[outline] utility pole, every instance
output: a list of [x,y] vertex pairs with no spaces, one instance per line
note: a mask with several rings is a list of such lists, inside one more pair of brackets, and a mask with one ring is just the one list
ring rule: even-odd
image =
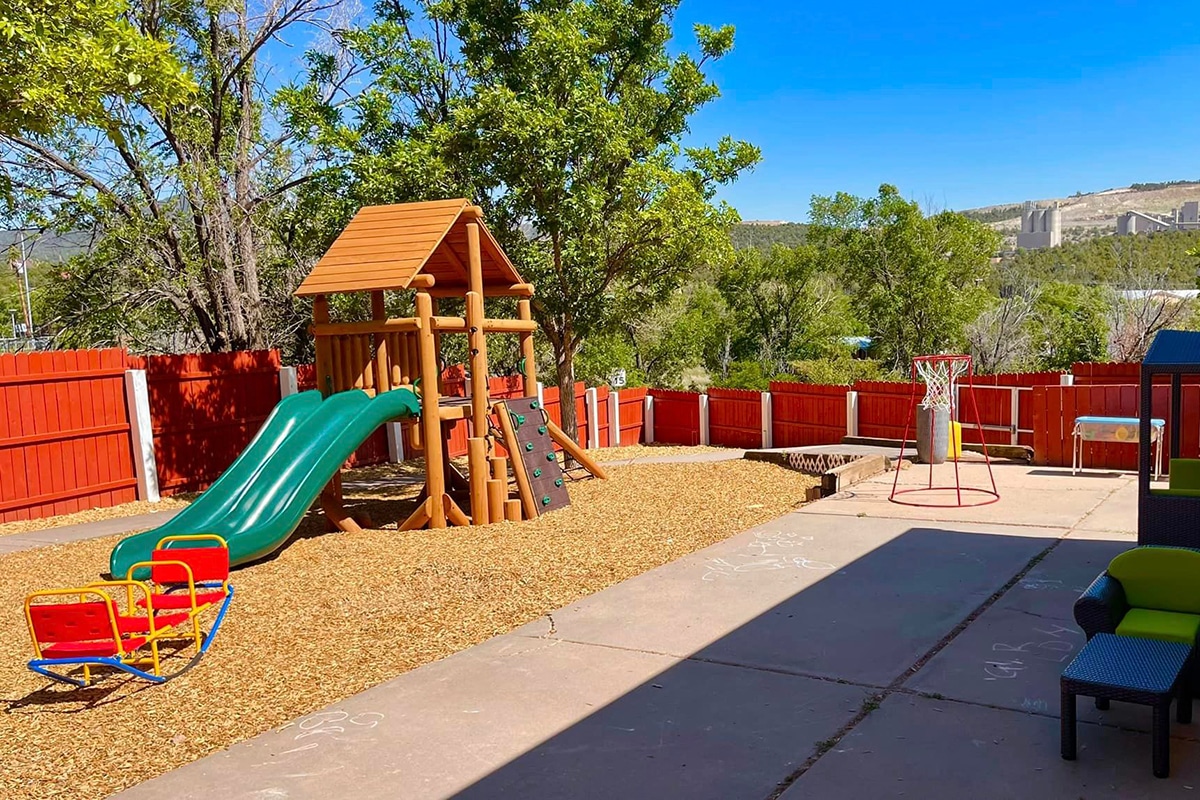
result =
[[[19,242],[20,252],[19,258],[13,260],[12,267],[19,277],[19,289],[21,296],[21,309],[24,320],[24,335],[31,338],[34,334],[33,327],[33,317],[30,287],[28,273],[28,265],[25,236],[23,231]],[[14,315],[14,338],[16,335],[16,324]]]

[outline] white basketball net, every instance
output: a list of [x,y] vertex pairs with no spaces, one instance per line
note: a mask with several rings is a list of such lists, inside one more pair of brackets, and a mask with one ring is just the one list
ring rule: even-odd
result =
[[914,360],[917,372],[926,385],[927,390],[921,405],[925,409],[940,408],[953,408],[956,404],[956,391],[959,378],[966,373],[970,366],[970,357],[965,357],[933,360]]

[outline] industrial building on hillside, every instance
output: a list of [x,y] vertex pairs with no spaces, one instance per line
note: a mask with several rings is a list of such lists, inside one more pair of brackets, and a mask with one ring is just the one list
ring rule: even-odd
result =
[[1117,217],[1117,235],[1135,235],[1162,231],[1179,230],[1200,230],[1200,201],[1187,201],[1180,209],[1173,209],[1169,215],[1154,215],[1132,210],[1123,213]]
[[1021,229],[1017,237],[1017,246],[1021,249],[1038,249],[1060,246],[1062,242],[1061,221],[1061,209],[1056,201],[1050,208],[1039,208],[1031,201],[1026,201],[1022,212]]

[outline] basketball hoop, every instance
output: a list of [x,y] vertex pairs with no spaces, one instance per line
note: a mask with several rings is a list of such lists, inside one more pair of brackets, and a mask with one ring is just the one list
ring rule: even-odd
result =
[[972,361],[970,356],[953,355],[949,356],[929,356],[914,358],[913,366],[916,376],[922,380],[926,387],[926,394],[921,404],[923,408],[947,408],[953,410],[957,404],[957,389],[959,379],[971,370]]
[[[974,393],[972,358],[968,355],[937,355],[916,357],[912,362],[909,412],[898,458],[903,461],[910,430],[916,430],[918,406],[928,412],[929,424],[928,448],[932,451],[937,440],[936,420],[940,417],[946,420],[947,429],[943,435],[953,462],[954,485],[935,485],[933,472],[936,458],[929,458],[929,473],[927,485],[904,489],[898,487],[900,472],[898,463],[889,500],[899,504],[921,507],[944,507],[959,508],[986,505],[999,500]],[[975,418],[974,422],[988,474],[990,489],[962,485],[959,467],[961,441],[954,436],[956,423],[962,423],[959,405],[960,383],[964,379]],[[899,496],[954,491],[955,502],[921,502]],[[918,405],[916,392],[922,382],[926,390]],[[918,431],[918,450],[920,445],[922,431]],[[968,498],[964,503],[964,493]]]

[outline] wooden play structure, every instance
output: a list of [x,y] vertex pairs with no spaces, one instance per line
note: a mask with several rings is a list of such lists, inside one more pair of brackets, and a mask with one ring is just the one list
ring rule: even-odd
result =
[[[464,199],[362,207],[297,289],[296,295],[313,297],[317,389],[326,395],[358,389],[370,395],[404,388],[420,395],[422,415],[412,428],[412,443],[426,454],[426,482],[421,502],[400,529],[435,528],[533,518],[569,503],[554,443],[594,476],[605,478],[602,468],[546,416],[538,401],[533,337],[537,327],[530,310],[534,287],[525,283],[483,222],[481,210]],[[524,399],[506,404],[489,398],[487,334],[514,334],[520,338]],[[447,333],[468,337],[468,397],[443,397],[441,343]],[[329,294],[370,293],[371,321],[331,321]],[[448,457],[449,428],[464,418],[470,425],[467,475],[463,476]],[[358,527],[342,507],[339,474],[322,495],[322,504],[332,522],[345,530]],[[384,291],[415,291],[413,317],[387,318]],[[517,319],[489,318],[484,311],[486,298],[516,297]],[[438,303],[450,298],[463,301],[464,317],[441,315]],[[497,441],[504,445],[508,456],[498,455]]]

